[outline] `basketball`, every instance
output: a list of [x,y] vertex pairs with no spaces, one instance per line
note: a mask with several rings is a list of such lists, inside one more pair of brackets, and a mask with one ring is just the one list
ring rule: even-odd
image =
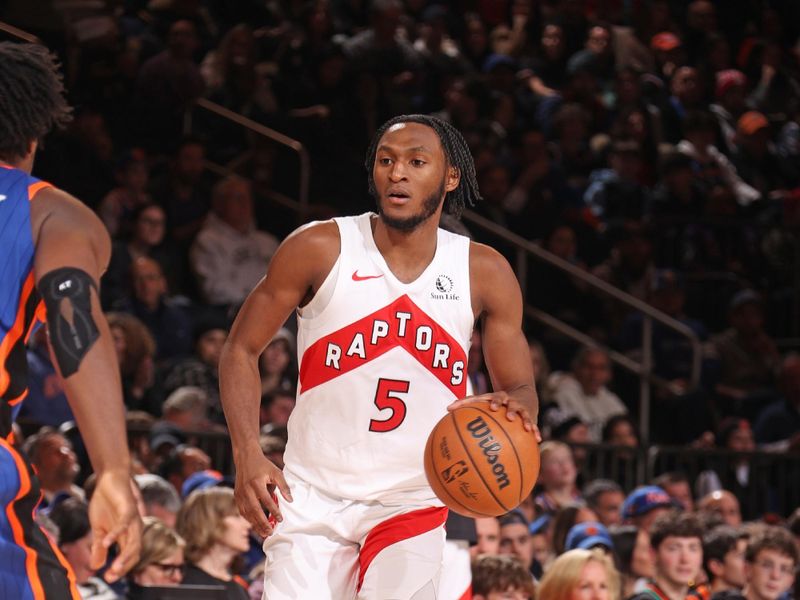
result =
[[436,425],[430,434],[425,448],[424,463],[427,479],[439,499],[454,512],[470,517],[489,517],[502,515],[516,508],[531,492],[538,476],[540,464],[539,450],[534,433],[525,430],[521,418],[517,417],[511,422],[506,417],[504,408],[493,412],[486,402],[462,406],[444,416]]

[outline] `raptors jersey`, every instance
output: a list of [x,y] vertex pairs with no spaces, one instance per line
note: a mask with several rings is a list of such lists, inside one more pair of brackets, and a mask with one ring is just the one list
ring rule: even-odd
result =
[[289,441],[284,457],[287,471],[335,497],[387,503],[428,502],[441,505],[426,481],[422,458],[428,435],[451,402],[467,395],[467,357],[474,321],[471,304],[469,270],[469,239],[439,229],[435,257],[416,281],[405,284],[396,279],[376,246],[371,230],[372,214],[336,219],[342,246],[338,261],[311,302],[298,312],[298,354],[300,367],[297,403],[288,423]]

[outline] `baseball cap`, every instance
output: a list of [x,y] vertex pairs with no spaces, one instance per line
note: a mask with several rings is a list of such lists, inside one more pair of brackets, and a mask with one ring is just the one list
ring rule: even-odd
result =
[[150,446],[153,451],[157,451],[159,447],[165,444],[173,446],[177,446],[186,443],[186,437],[184,432],[177,426],[167,421],[161,421],[154,424],[150,431]]
[[761,129],[769,127],[769,122],[763,114],[757,111],[748,111],[740,117],[737,123],[737,131],[742,134],[746,135],[750,135],[755,133]]
[[630,518],[642,516],[655,509],[663,507],[670,508],[677,507],[672,499],[661,487],[655,486],[643,486],[634,490],[628,495],[623,503],[621,511],[623,518]]
[[763,300],[760,294],[754,290],[750,289],[745,289],[735,293],[729,302],[729,310],[732,311],[737,309],[747,304],[755,304],[762,305]]
[[223,486],[232,487],[232,481],[228,478],[224,477],[219,471],[209,469],[194,473],[185,480],[181,488],[181,494],[182,498],[188,497],[192,492],[216,486]]
[[716,79],[715,94],[717,98],[721,98],[729,90],[734,87],[739,86],[743,87],[746,86],[747,80],[746,76],[740,71],[735,69],[727,69],[721,71],[716,74]]
[[532,521],[529,526],[529,535],[537,535],[546,532],[552,520],[552,515],[548,514],[543,514],[537,518]]
[[669,51],[681,46],[681,41],[679,37],[670,32],[662,32],[655,35],[651,40],[651,48],[655,50],[665,51]]
[[566,550],[581,549],[590,549],[599,545],[613,551],[613,541],[606,527],[598,522],[590,521],[574,525],[569,531],[566,538],[565,545]]

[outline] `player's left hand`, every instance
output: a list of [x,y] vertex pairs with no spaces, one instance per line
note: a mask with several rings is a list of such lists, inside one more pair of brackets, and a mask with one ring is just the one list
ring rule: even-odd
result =
[[93,541],[91,551],[91,568],[98,569],[105,563],[108,550],[112,544],[117,543],[119,547],[119,554],[103,576],[110,583],[119,579],[135,565],[139,558],[141,546],[142,523],[131,488],[132,483],[129,473],[120,471],[107,471],[98,475],[96,488],[89,505],[89,514],[93,535]]
[[519,415],[523,422],[524,428],[528,431],[532,431],[535,435],[538,443],[541,443],[542,439],[540,432],[531,415],[531,411],[525,402],[504,391],[501,391],[465,397],[448,405],[447,410],[452,411],[463,406],[476,403],[488,402],[490,410],[495,411],[499,410],[503,405],[506,409],[506,418],[511,422]]

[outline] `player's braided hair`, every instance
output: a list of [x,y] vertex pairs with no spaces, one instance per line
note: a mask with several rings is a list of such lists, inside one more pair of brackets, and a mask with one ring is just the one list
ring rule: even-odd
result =
[[394,116],[381,126],[375,134],[367,152],[365,164],[367,170],[369,190],[370,194],[376,195],[373,170],[378,143],[388,129],[396,124],[411,122],[425,125],[433,129],[438,136],[442,145],[448,166],[456,168],[460,176],[459,184],[456,189],[447,193],[444,205],[444,211],[458,218],[466,205],[473,206],[481,199],[476,177],[474,161],[466,141],[460,132],[450,124],[436,117],[418,114]]
[[71,119],[71,109],[65,98],[63,82],[56,59],[44,46],[9,42],[1,42],[0,47],[0,159],[11,160],[23,157],[28,153],[31,142],[40,139],[54,127],[64,127]]

